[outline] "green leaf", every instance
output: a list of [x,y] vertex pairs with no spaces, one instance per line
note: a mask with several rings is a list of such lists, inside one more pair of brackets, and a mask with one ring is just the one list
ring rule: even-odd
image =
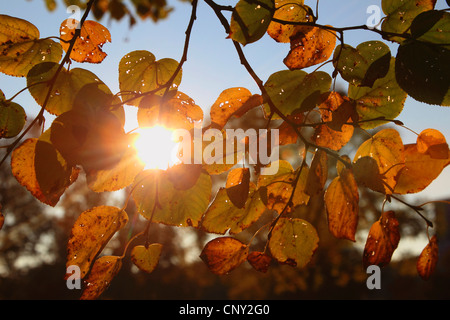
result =
[[94,260],[103,249],[115,233],[124,227],[128,222],[128,216],[126,212],[118,208],[106,206],[102,206],[93,208],[82,213],[77,219],[72,229],[68,244],[68,249],[66,265],[67,267],[75,265],[80,268],[82,280],[86,276],[89,271]]
[[360,123],[360,126],[365,129],[371,129],[387,123],[383,120],[371,121],[366,120],[376,119],[382,117],[393,120],[399,116],[403,110],[407,95],[400,87],[396,80],[396,69],[395,58],[391,58],[390,68],[388,74],[384,77],[375,81],[372,87],[359,87],[352,85],[349,86],[348,97],[357,102],[356,109],[360,117],[360,121],[368,121]]
[[185,190],[176,189],[165,171],[159,170],[146,170],[138,175],[135,180],[133,197],[139,212],[143,217],[151,221],[168,225],[181,227],[198,226],[203,214],[206,210],[210,201],[212,184],[210,176],[202,172],[192,188]]
[[[300,109],[300,112],[306,112],[315,108],[321,95],[330,89],[332,80],[329,74],[320,71],[309,74],[301,70],[293,70],[295,71],[284,70],[271,75],[264,86],[268,93],[272,101],[279,110],[286,116],[292,114],[296,109]],[[270,114],[270,108],[266,104],[266,114]],[[272,119],[281,119],[276,113]]]
[[237,234],[248,228],[261,217],[261,215],[265,212],[266,208],[261,199],[260,192],[254,188],[256,186],[251,186],[248,197],[244,207],[240,209],[233,205],[227,194],[226,189],[222,188],[219,190],[214,200],[204,215],[201,225],[204,230],[211,233],[225,234],[228,230],[230,234]]
[[32,24],[25,20],[5,15],[0,15],[0,72],[13,76],[21,77],[25,77],[33,66],[43,62],[59,62],[62,56],[62,46],[50,39],[40,39],[40,34],[38,29]]
[[0,98],[0,138],[12,138],[17,136],[21,132],[25,125],[27,116],[24,109],[20,105],[13,102],[8,102]]
[[269,248],[272,255],[279,263],[286,264],[300,268],[305,267],[311,260],[314,253],[318,246],[319,238],[316,229],[307,221],[300,219],[281,218],[273,229],[272,235],[269,241]]
[[[381,26],[382,31],[400,34],[407,33],[412,23],[416,16],[425,11],[433,10],[437,0],[405,0],[401,1],[395,0],[382,0],[382,7],[383,11],[387,16],[384,20]],[[406,39],[402,37],[392,36],[387,39],[401,43]]]
[[[133,98],[135,95],[155,90],[155,94],[162,96],[165,91],[161,87],[167,84],[174,74],[179,65],[177,61],[168,58],[162,59],[157,61],[154,55],[147,51],[139,50],[130,53],[123,57],[119,64],[119,83],[123,101]],[[182,74],[181,69],[170,86],[171,90],[177,89],[181,82]],[[140,107],[141,97],[128,102],[128,104]]]
[[355,86],[359,86],[372,87],[375,81],[386,76],[390,68],[391,53],[389,47],[381,41],[370,41],[359,44],[356,48],[351,47],[350,45],[338,46],[335,51],[333,63],[338,70],[344,80]]
[[[97,84],[99,89],[107,93],[112,94],[108,87],[93,73],[84,69],[76,68],[69,70],[62,68],[54,84],[48,100],[46,104],[46,109],[50,114],[59,115],[72,109],[76,96],[83,87],[89,84]],[[31,94],[39,105],[43,106],[47,97],[49,89],[49,82],[54,76],[59,67],[58,63],[46,62],[37,65],[31,69],[27,76],[27,85]]]
[[264,36],[273,16],[275,10],[275,6],[273,0],[262,0],[257,2],[249,0],[240,0],[234,9],[231,20],[230,27],[231,28],[230,37],[235,41],[239,42],[244,45],[257,41]]
[[413,22],[411,28],[412,35],[414,39],[403,43],[398,50],[396,65],[396,78],[399,84],[410,96],[416,100],[430,104],[445,106],[450,106],[450,64],[447,62],[450,61],[450,13],[439,11],[430,11],[420,14]]

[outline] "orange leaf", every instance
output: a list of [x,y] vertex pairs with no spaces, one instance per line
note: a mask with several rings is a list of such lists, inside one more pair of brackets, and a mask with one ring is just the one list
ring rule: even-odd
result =
[[334,32],[317,27],[305,26],[300,26],[296,28],[296,33],[290,38],[291,42],[291,50],[285,59],[284,62],[289,69],[302,69],[324,62],[333,54],[336,44],[336,36]]
[[81,274],[81,278],[85,277],[89,270],[92,262],[101,251],[115,233],[126,225],[128,221],[128,216],[126,212],[118,208],[113,207],[101,206],[89,210],[84,212],[79,216],[72,229],[71,235],[68,242],[67,266],[76,265],[80,268]]
[[268,255],[263,252],[252,252],[248,255],[247,260],[254,269],[260,272],[265,273],[267,272],[269,267],[272,260],[272,258]]
[[417,269],[419,274],[423,280],[427,281],[434,272],[436,265],[438,261],[438,247],[437,240],[436,236],[433,236],[427,245],[421,253],[417,261]]
[[215,239],[207,243],[200,256],[201,258],[212,272],[218,275],[223,275],[228,273],[239,266],[243,262],[248,258],[249,247],[238,240],[230,237],[224,237]]
[[364,269],[371,265],[377,265],[382,267],[390,263],[393,254],[398,245],[400,239],[399,224],[393,211],[383,212],[378,221],[373,224],[369,232],[363,255],[363,261]]
[[[88,20],[83,23],[79,37],[76,41],[70,56],[73,60],[81,63],[85,62],[92,63],[101,63],[106,58],[107,54],[102,51],[102,46],[106,43],[111,41],[111,34],[107,28],[97,22]],[[66,19],[61,25],[60,30],[61,40],[62,38],[61,44],[66,53],[70,46],[70,42],[73,38],[75,35],[76,29],[71,27],[73,19]],[[69,42],[63,42],[68,40]]]
[[[284,121],[283,122],[278,128],[279,132],[279,145],[281,146],[285,145],[294,144],[298,142],[299,137],[297,133],[291,125],[291,124],[288,123]],[[298,110],[286,117],[293,123],[298,124],[302,124],[304,119],[304,114],[298,111]]]
[[404,150],[405,158],[405,167],[399,174],[397,183],[394,192],[397,194],[411,194],[420,192],[429,186],[442,172],[450,163],[450,151],[447,150],[447,159],[434,159],[427,153],[419,153],[416,143],[411,145],[406,145]]
[[86,280],[86,286],[83,291],[82,295],[80,299],[83,300],[94,300],[98,298],[109,286],[114,277],[118,274],[122,266],[122,258],[118,257],[110,256],[105,256],[96,260],[88,277]]
[[328,157],[325,151],[320,150],[316,152],[316,153],[313,159],[307,178],[306,184],[305,193],[312,196],[319,194],[323,189],[327,180],[328,176]]
[[[274,18],[279,19],[284,21],[297,22],[306,22],[310,19],[308,11],[309,7],[305,6],[303,0],[275,0],[275,6],[276,10],[274,14]],[[290,37],[295,34],[296,26],[288,24],[282,24],[277,22],[271,21],[268,27],[267,32],[275,41],[285,43],[290,43]]]
[[226,185],[226,191],[228,196],[233,204],[238,208],[242,209],[245,205],[248,198],[250,185],[250,172],[248,168],[236,168],[238,169],[231,170],[228,175]]
[[437,130],[433,129],[427,129],[422,131],[418,137],[417,142],[417,151],[421,153],[425,153],[429,155],[434,159],[449,159],[449,147],[443,134]]
[[329,230],[336,238],[347,239],[351,241],[355,241],[355,235],[358,223],[359,199],[358,187],[352,171],[348,169],[343,169],[340,173],[339,177],[335,178],[330,185],[327,190],[324,197],[328,218]]
[[211,121],[216,128],[222,129],[231,117],[240,117],[250,110],[263,104],[262,97],[259,95],[252,95],[250,91],[244,88],[237,87],[239,88],[231,88],[222,92],[214,104],[211,108],[210,113]]

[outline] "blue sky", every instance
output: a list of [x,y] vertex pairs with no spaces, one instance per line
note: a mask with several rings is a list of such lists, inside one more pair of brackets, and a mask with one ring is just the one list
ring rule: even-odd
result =
[[[183,71],[183,81],[179,89],[192,97],[206,112],[224,89],[240,86],[245,87],[254,93],[258,93],[256,85],[240,63],[232,43],[227,39],[222,26],[211,9],[201,0],[198,9],[197,21],[194,26],[188,59]],[[101,21],[112,33],[112,43],[104,45],[104,51],[109,55],[101,65],[91,65],[74,63],[72,67],[79,67],[89,69],[108,85],[114,93],[118,92],[118,63],[125,54],[135,50],[149,50],[159,59],[166,58],[181,59],[186,27],[190,17],[190,5],[176,0],[167,0],[175,9],[169,18],[156,24],[150,21],[140,22],[130,30],[127,21],[119,22],[114,21],[109,24],[106,20]],[[52,13],[47,11],[42,0],[18,0],[14,1],[0,0],[2,4],[0,13],[25,19],[36,25],[40,31],[42,37],[58,36],[60,23],[70,16],[62,5],[62,1],[58,1],[58,9]],[[320,0],[319,22],[339,27],[365,24],[369,15],[365,12],[370,5],[380,5],[381,0]],[[439,129],[450,141],[450,108],[430,106],[408,99],[403,112],[398,119],[417,132],[430,128]],[[283,60],[289,51],[289,44],[279,44],[266,35],[261,41],[246,46],[244,50],[252,66],[264,82],[272,73],[286,69]],[[437,198],[450,197],[450,168],[447,168],[438,180],[427,189],[423,196]],[[25,79],[8,77],[0,73],[0,88],[8,98],[25,86]],[[367,31],[349,31],[345,36],[346,43],[355,46],[362,42],[370,40],[381,40],[377,34]],[[20,104],[31,114],[36,114],[39,108],[26,91],[14,101]],[[399,129],[405,143],[414,143],[416,137],[406,130]],[[437,8],[446,7],[445,0],[437,0]],[[304,2],[314,8],[316,1],[306,0]],[[392,54],[396,55],[397,45],[391,45]],[[232,4],[236,2],[227,0],[222,4]]]

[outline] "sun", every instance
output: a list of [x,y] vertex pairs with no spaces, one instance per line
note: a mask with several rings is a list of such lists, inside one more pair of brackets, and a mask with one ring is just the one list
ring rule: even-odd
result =
[[175,141],[173,131],[172,131],[160,125],[149,128],[142,128],[137,131],[138,136],[134,143],[136,149],[140,160],[145,166],[145,169],[158,169],[165,170],[181,161],[177,158],[178,143]]

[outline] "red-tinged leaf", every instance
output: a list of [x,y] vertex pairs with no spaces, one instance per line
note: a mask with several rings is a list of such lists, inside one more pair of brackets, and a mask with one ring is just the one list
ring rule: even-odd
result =
[[379,220],[373,224],[369,232],[363,255],[363,261],[364,269],[371,265],[377,265],[381,267],[385,266],[390,263],[392,256],[398,245],[400,240],[399,224],[393,211],[386,212],[383,212]]
[[230,118],[235,117],[239,118],[247,112],[252,109],[263,104],[262,96],[258,95],[252,95],[250,91],[244,88],[238,87],[228,89],[222,92],[211,108],[210,113],[211,122],[214,127],[221,129],[226,125]]
[[288,68],[292,70],[297,69],[302,69],[319,64],[319,63],[324,62],[332,55],[336,45],[336,36],[335,32],[318,27],[306,26],[298,26],[295,30],[295,34],[290,38],[291,46],[291,50],[285,59],[284,62]]
[[[382,177],[384,186],[384,190],[374,189],[372,190],[388,194],[392,194],[397,182],[398,174],[405,166],[405,161],[404,146],[399,133],[394,129],[386,129],[379,132],[360,146],[355,156],[355,162],[364,157],[369,157],[375,160],[377,164],[379,173]],[[365,175],[361,170],[355,170],[355,174],[358,178]],[[366,182],[365,185],[369,187],[373,187],[371,183]]]
[[247,260],[254,269],[260,272],[265,273],[267,272],[270,266],[271,260],[272,262],[272,257],[263,252],[252,252],[248,255]]
[[162,249],[162,244],[153,244],[147,247],[143,246],[138,246],[134,247],[131,253],[131,259],[136,266],[141,270],[147,273],[152,273],[158,265]]
[[[104,44],[111,41],[111,34],[107,28],[97,22],[88,20],[83,24],[79,38],[75,42],[75,44],[71,53],[70,58],[77,62],[100,63],[106,58],[107,54],[101,50]],[[72,21],[68,19],[61,24],[60,30],[61,40],[62,38],[61,44],[66,53],[70,46],[70,42],[75,35],[76,29],[72,27]]]
[[82,213],[78,218],[73,226],[70,238],[68,242],[67,267],[74,265],[79,266],[81,273],[81,278],[84,278],[88,272],[94,260],[115,233],[124,227],[128,221],[128,216],[126,212],[118,208],[113,207],[101,206],[89,210]]
[[236,268],[240,265],[247,259],[249,251],[249,247],[238,240],[230,237],[224,237],[215,239],[207,243],[200,256],[212,273],[219,275],[223,275],[228,273]]
[[419,134],[417,141],[417,151],[421,153],[425,153],[429,155],[433,159],[449,159],[449,147],[443,134],[437,130],[433,129],[426,129]]
[[310,196],[316,195],[322,192],[328,177],[328,157],[326,152],[320,150],[316,152],[316,153],[313,159],[307,178],[305,192],[307,194]]
[[250,172],[249,168],[236,168],[238,169],[231,170],[228,175],[226,183],[226,191],[228,196],[231,201],[236,207],[241,209],[244,208],[248,198],[250,185]]
[[358,186],[351,170],[349,169],[343,169],[339,174],[339,176],[334,179],[326,191],[324,199],[328,216],[328,224],[330,233],[340,239],[347,239],[351,241],[355,241],[355,236],[357,228],[359,216],[359,199]]
[[109,286],[111,282],[119,272],[122,266],[122,257],[105,256],[96,260],[88,277],[85,282],[85,287],[82,294],[80,300],[94,300],[100,297],[103,293]]
[[410,145],[406,145],[404,150],[405,158],[405,167],[399,174],[397,183],[395,187],[394,193],[399,194],[413,194],[422,191],[430,185],[442,172],[450,163],[450,151],[448,150],[446,159],[434,159],[428,153],[420,153],[417,149],[417,144],[412,144]]
[[305,267],[311,260],[314,253],[318,246],[319,238],[316,230],[309,222],[299,219],[281,218],[273,229],[271,237],[269,241],[269,248],[272,255],[279,263],[286,264],[300,268]]
[[422,279],[426,281],[432,276],[435,270],[438,260],[438,252],[439,250],[436,236],[433,236],[427,245],[421,253],[417,261],[417,270]]

